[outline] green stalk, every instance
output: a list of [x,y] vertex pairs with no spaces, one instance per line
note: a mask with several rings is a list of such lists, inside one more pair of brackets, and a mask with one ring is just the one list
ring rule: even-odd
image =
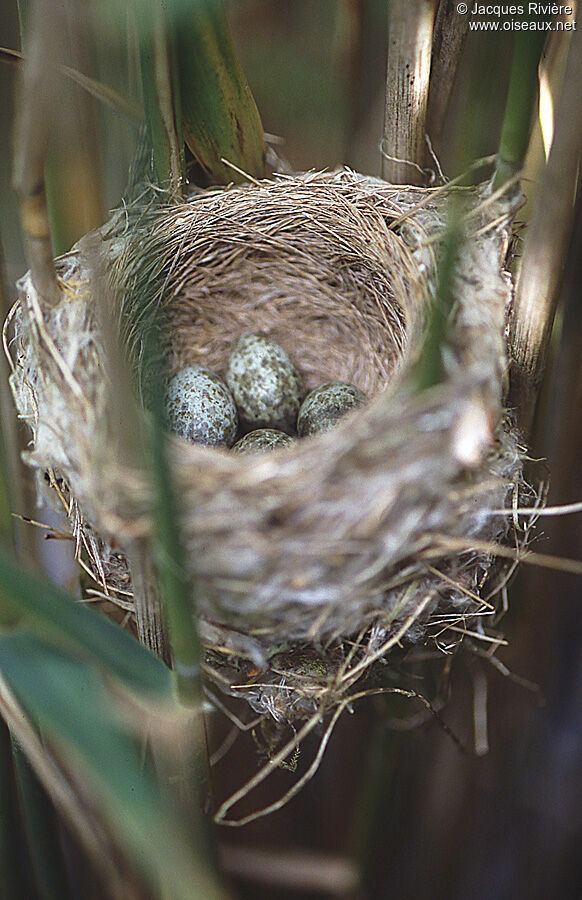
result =
[[144,109],[158,178],[161,186],[165,188],[176,198],[180,197],[185,179],[185,169],[178,72],[176,65],[173,13],[172,7],[161,7],[151,2],[147,7],[147,15],[138,15],[138,28],[140,47],[140,61]]
[[[4,408],[3,398],[4,390],[0,391],[0,427],[0,545],[3,547],[13,547],[13,542],[14,538],[10,491],[8,481],[8,472],[9,470],[6,445],[3,432],[2,423],[4,420]],[[0,378],[4,373],[4,367],[0,365]]]
[[[6,361],[2,353],[0,360],[0,522],[0,551],[14,554],[15,549],[15,539],[14,520],[12,514],[13,493],[15,477],[15,462],[16,448],[9,445],[8,441],[16,435],[8,433],[12,424],[11,417],[11,412],[8,408],[9,400],[8,396],[7,371]],[[15,624],[21,616],[5,602],[0,589],[0,626],[9,626]],[[7,311],[6,308],[4,290],[4,276],[2,264],[2,253],[0,247],[0,318],[3,322]]]
[[193,615],[192,586],[186,572],[184,551],[178,524],[178,511],[166,454],[167,437],[158,420],[154,424],[152,436],[152,471],[156,496],[156,520],[157,542],[156,565],[162,594],[174,669],[176,676],[179,697],[186,705],[201,702],[200,664],[201,652]]
[[49,636],[63,647],[71,648],[84,658],[89,659],[118,679],[130,690],[148,695],[170,705],[175,697],[169,672],[163,663],[136,641],[132,635],[101,614],[80,603],[73,597],[49,581],[28,573],[8,554],[0,551],[0,599],[20,615],[25,614],[28,622],[38,632]]
[[453,284],[455,268],[462,239],[462,217],[459,202],[452,199],[449,205],[449,220],[441,247],[441,258],[439,264],[436,297],[430,308],[427,334],[422,355],[416,370],[416,389],[422,391],[444,381],[445,373],[442,350],[446,343],[449,320],[453,304]]
[[189,149],[199,164],[215,183],[241,182],[251,178],[265,177],[265,149],[263,128],[255,102],[233,46],[221,0],[197,0],[196,4],[177,0],[175,7],[177,20],[176,45],[180,81],[184,136]]
[[151,375],[149,404],[153,419],[150,442],[151,458],[151,474],[155,499],[155,564],[159,583],[179,697],[185,705],[197,705],[202,699],[200,670],[201,650],[193,613],[196,605],[192,598],[193,588],[185,563],[185,553],[179,525],[179,509],[173,484],[167,450],[167,435],[163,427],[164,415],[164,396],[162,367],[155,351],[155,327],[144,337],[145,356],[150,362]]
[[47,794],[36,777],[19,745],[14,740],[12,746],[15,772],[34,879],[40,897],[44,900],[66,900],[70,895],[67,871],[59,836],[58,820],[53,806]]
[[509,86],[503,121],[498,154],[498,161],[493,183],[493,190],[497,189],[507,182],[521,169],[527,151],[533,115],[537,98],[538,86],[537,70],[545,40],[545,31],[518,31],[515,38]]
[[[156,415],[152,436],[152,476],[155,495],[156,552],[155,560],[179,701],[186,706],[196,708],[196,718],[193,724],[198,730],[201,738],[205,729],[202,709],[201,648],[194,617],[196,605],[192,584],[186,573],[185,557],[178,519],[178,506],[172,483],[166,448],[167,436],[161,426],[161,419]],[[205,740],[194,743],[187,742],[175,748],[174,762],[165,761],[156,753],[157,764],[172,782],[174,793],[200,844],[207,864],[218,874],[218,859],[212,817],[202,812],[208,806],[211,791]]]
[[[201,662],[203,657],[195,620],[196,608],[195,586],[187,573],[185,552],[179,523],[180,515],[179,505],[173,483],[167,446],[168,438],[164,426],[164,390],[163,365],[156,351],[156,327],[151,325],[144,335],[145,358],[149,363],[151,378],[149,385],[149,407],[153,418],[150,443],[151,457],[151,478],[153,487],[155,528],[154,561],[179,701],[186,707],[192,707],[196,712],[195,725],[203,730]],[[196,745],[177,745],[174,762],[165,761],[157,754],[157,764],[171,778],[176,798],[203,846],[207,863],[218,872],[218,864],[212,820],[202,812],[207,803],[210,787],[205,741],[201,741]]]
[[69,776],[71,791],[80,790],[90,814],[103,822],[113,842],[151,885],[159,884],[164,897],[180,900],[193,900],[224,897],[198,835],[190,829],[149,766],[144,766],[139,743],[123,719],[123,709],[111,678],[104,678],[93,666],[49,643],[23,631],[0,635],[0,685],[6,685],[24,712],[17,724],[18,729],[29,722],[42,733],[51,746],[51,753]]

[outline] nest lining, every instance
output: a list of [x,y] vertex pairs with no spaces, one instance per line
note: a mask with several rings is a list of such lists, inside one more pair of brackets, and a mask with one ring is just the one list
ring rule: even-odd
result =
[[355,189],[351,180],[337,182],[312,176],[304,180],[267,182],[250,189],[230,189],[226,204],[224,191],[208,192],[187,206],[164,211],[139,226],[115,266],[122,289],[122,315],[128,342],[139,358],[139,330],[135,326],[149,310],[163,304],[169,317],[165,348],[170,374],[195,360],[222,374],[231,347],[241,333],[258,330],[280,343],[300,368],[310,389],[327,380],[351,381],[371,396],[386,388],[402,358],[407,336],[418,334],[424,307],[414,302],[422,293],[423,273],[412,251],[390,225],[400,211],[386,194],[380,204]]
[[[441,387],[421,396],[411,393],[406,376],[420,351],[427,308],[434,289],[435,259],[446,213],[446,193],[394,187],[344,171],[338,173],[300,176],[204,194],[181,206],[146,213],[124,233],[119,216],[101,233],[103,255],[109,258],[122,331],[138,367],[142,362],[138,322],[165,308],[170,329],[160,338],[171,369],[199,361],[221,373],[229,349],[242,331],[258,331],[276,339],[300,367],[310,387],[329,378],[351,381],[374,398],[367,408],[351,415],[332,432],[263,458],[236,456],[170,439],[188,557],[197,582],[202,635],[208,647],[214,676],[224,689],[241,678],[240,659],[250,658],[261,672],[259,687],[248,686],[247,697],[259,711],[287,709],[290,719],[350,683],[349,671],[360,672],[397,641],[422,642],[431,623],[451,610],[461,619],[485,611],[477,596],[492,559],[487,553],[452,553],[437,535],[461,536],[494,542],[507,536],[507,519],[489,512],[503,507],[522,478],[518,444],[502,408],[504,370],[504,314],[512,292],[503,267],[513,206],[506,197],[492,198],[486,187],[474,192],[466,242],[454,284],[456,302],[446,360],[448,378]],[[30,422],[34,437],[28,460],[42,471],[52,469],[64,480],[93,543],[102,542],[101,580],[108,589],[107,554],[116,556],[151,531],[150,498],[146,474],[110,452],[118,443],[110,411],[103,342],[91,299],[91,254],[83,241],[59,266],[66,292],[57,310],[42,311],[29,277],[21,283],[21,300],[11,319],[12,384],[20,414]],[[310,690],[292,662],[293,646],[317,660]],[[344,639],[359,635],[358,651],[338,651]],[[287,651],[287,676],[281,676],[281,647]]]

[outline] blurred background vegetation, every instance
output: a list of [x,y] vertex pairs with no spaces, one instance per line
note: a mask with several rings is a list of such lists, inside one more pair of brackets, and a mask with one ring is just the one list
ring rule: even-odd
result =
[[[523,568],[511,586],[509,611],[503,623],[509,643],[499,656],[507,670],[540,687],[537,692],[465,653],[451,660],[444,718],[467,745],[471,745],[475,699],[488,684],[489,755],[478,759],[463,755],[434,721],[406,732],[390,727],[392,711],[372,702],[341,719],[316,777],[286,808],[241,830],[220,829],[217,841],[236,896],[251,898],[341,896],[437,898],[574,898],[582,895],[582,804],[582,650],[581,583],[577,577]],[[347,165],[369,174],[380,175],[389,4],[383,0],[231,0],[226,5],[233,41],[274,148],[297,171]],[[53,237],[57,251],[65,252],[82,234],[101,223],[123,194],[138,135],[139,119],[95,98],[64,77],[58,83],[58,111],[47,180],[55,214]],[[547,458],[551,477],[550,504],[582,499],[579,459],[582,452],[582,306],[582,220],[579,194],[563,282],[560,310],[533,437],[532,456]],[[455,177],[465,142],[474,158],[494,153],[498,147],[511,61],[513,33],[470,32],[467,37],[447,117],[432,146],[447,177]],[[91,19],[90,6],[62,0],[65,27],[60,35],[64,62],[110,87],[138,108],[141,101],[136,71],[137,46],[127,48],[119,4],[102,2]],[[26,268],[16,200],[11,183],[16,64],[0,65],[0,228],[6,307],[15,300],[14,281]],[[73,589],[72,550],[66,541],[44,541],[39,532],[18,525],[21,543],[30,559]],[[222,797],[242,784],[241,773],[256,770],[256,748],[251,740],[240,740],[212,772],[213,789]],[[582,524],[579,517],[545,520],[540,528],[541,549],[566,557],[582,558]],[[62,833],[73,896],[103,896],[103,885],[69,837]],[[523,184],[529,202],[518,218],[527,221],[543,155],[540,125],[535,125]],[[13,823],[14,858],[21,867],[20,897],[36,896],[19,819]],[[0,4],[0,45],[20,48],[17,4]],[[35,508],[24,471],[16,511],[47,522],[52,512]],[[259,805],[291,786],[293,774],[281,771],[255,801]],[[2,785],[3,816],[16,807],[5,800],[15,788],[9,780]],[[126,896],[149,896],[130,877]],[[362,888],[353,886],[354,861],[364,873]],[[552,47],[556,67],[563,66],[562,44]],[[318,737],[304,747],[306,757],[315,753]],[[42,896],[62,896],[57,885]],[[193,887],[191,896],[208,896]]]

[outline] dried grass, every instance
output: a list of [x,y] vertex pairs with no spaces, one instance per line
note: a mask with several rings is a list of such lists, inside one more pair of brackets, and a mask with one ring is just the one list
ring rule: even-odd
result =
[[[435,292],[436,259],[446,217],[448,189],[399,188],[343,170],[332,174],[310,174],[204,193],[177,207],[121,211],[100,235],[121,328],[144,385],[148,375],[141,352],[139,323],[165,309],[169,328],[160,341],[171,370],[198,360],[221,373],[229,349],[242,331],[260,331],[279,341],[302,371],[310,387],[331,378],[352,381],[374,398],[366,408],[347,417],[334,431],[260,458],[231,454],[169,438],[190,570],[196,581],[201,635],[207,650],[207,675],[228,695],[246,698],[256,712],[282,722],[319,719],[330,709],[343,710],[361,678],[395,647],[433,644],[450,651],[467,631],[482,636],[492,603],[481,596],[499,546],[516,527],[506,512],[521,484],[521,449],[502,402],[506,367],[504,329],[512,288],[504,267],[515,200],[484,187],[464,192],[470,202],[466,239],[456,275],[444,383],[418,396],[409,375],[421,352],[428,307]],[[58,483],[101,590],[126,608],[129,602],[125,554],[132,541],[151,534],[151,497],[144,470],[123,464],[113,453],[116,423],[111,420],[101,338],[92,300],[88,245],[83,242],[58,264],[64,296],[57,310],[41,311],[29,276],[20,283],[20,301],[9,319],[5,339],[16,403],[34,433],[28,461]]]

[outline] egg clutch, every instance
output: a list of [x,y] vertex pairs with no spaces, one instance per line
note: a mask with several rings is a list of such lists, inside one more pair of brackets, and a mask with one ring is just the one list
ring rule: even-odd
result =
[[228,357],[224,380],[206,367],[194,365],[181,369],[168,381],[165,397],[166,426],[169,430],[193,442],[215,447],[232,448],[234,452],[264,452],[294,445],[297,436],[304,437],[328,431],[348,412],[365,404],[367,396],[354,385],[343,382],[327,382],[306,394],[302,376],[283,348],[270,338],[256,334],[243,334]]

